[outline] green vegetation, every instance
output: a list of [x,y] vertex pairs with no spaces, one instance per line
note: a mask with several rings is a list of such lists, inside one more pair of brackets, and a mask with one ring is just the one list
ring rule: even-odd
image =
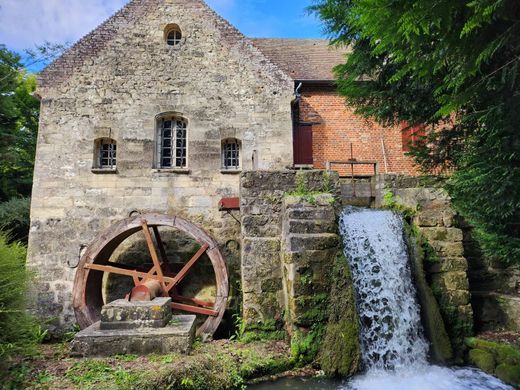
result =
[[26,249],[20,243],[9,243],[5,234],[0,233],[0,351],[0,375],[10,363],[10,359],[15,354],[31,354],[37,341],[42,341],[46,336],[46,332],[36,325],[30,315],[26,313],[25,307],[26,303],[25,298],[26,287],[30,277],[25,268]]
[[324,337],[321,342],[318,358],[321,367],[327,375],[347,377],[356,373],[359,367],[361,356],[361,351],[359,343],[359,320],[356,308],[351,273],[346,259],[342,254],[338,254],[335,259],[334,268],[332,272],[332,285],[328,310],[328,321],[325,327]]
[[505,382],[520,388],[520,350],[508,344],[500,343],[474,338],[466,338],[465,343],[470,349],[468,356],[468,361],[484,371],[501,379]]
[[3,388],[12,389],[26,388],[31,389],[60,388],[121,390],[132,389],[184,389],[209,390],[238,389],[244,388],[248,380],[268,375],[276,374],[292,369],[294,365],[286,344],[273,341],[267,342],[246,344],[238,342],[216,342],[203,344],[189,355],[170,354],[166,355],[151,355],[147,357],[138,357],[131,355],[119,355],[107,358],[67,358],[52,356],[36,356],[11,371],[7,381],[3,383]]
[[321,18],[334,45],[349,45],[352,50],[345,63],[336,68],[339,90],[357,113],[377,120],[386,125],[402,126],[403,122],[410,126],[425,125],[427,135],[412,148],[412,155],[425,172],[453,172],[447,183],[447,188],[457,209],[472,225],[486,255],[506,263],[517,263],[520,258],[520,146],[518,107],[520,103],[520,21],[520,3],[515,0],[438,0],[434,2],[427,0],[318,0],[310,9]]
[[12,240],[19,240],[25,243],[27,243],[30,220],[30,198],[13,198],[8,201],[0,203],[0,230],[8,232]]

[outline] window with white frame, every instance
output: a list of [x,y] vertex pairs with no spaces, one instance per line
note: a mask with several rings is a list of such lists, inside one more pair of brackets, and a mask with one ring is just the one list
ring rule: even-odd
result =
[[235,170],[240,169],[241,164],[240,163],[240,142],[236,139],[233,138],[222,141],[222,168],[228,170]]
[[157,168],[186,168],[187,164],[187,128],[186,121],[177,117],[161,117],[158,122],[157,153]]
[[94,161],[93,168],[95,169],[112,170],[116,170],[117,158],[117,144],[115,140],[110,138],[100,138],[95,141]]

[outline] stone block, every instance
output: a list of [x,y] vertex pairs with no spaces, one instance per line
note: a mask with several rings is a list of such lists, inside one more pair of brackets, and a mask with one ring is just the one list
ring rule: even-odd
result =
[[101,313],[101,320],[100,329],[122,329],[145,328],[157,328],[166,326],[172,317],[171,305],[171,298],[158,297],[148,302],[130,302],[124,299],[120,299],[103,306]]
[[451,272],[458,271],[467,271],[468,267],[468,261],[463,257],[448,257],[444,258],[440,258],[439,261],[427,264],[427,269],[429,273]]
[[327,209],[320,208],[304,207],[298,208],[288,209],[286,213],[286,218],[290,219],[305,220],[303,219],[311,220],[334,221],[336,220],[335,212],[333,208],[325,208]]
[[189,353],[194,339],[196,327],[195,324],[196,316],[192,315],[173,316],[168,326],[161,328],[148,328],[117,330],[104,330],[100,329],[100,321],[94,324],[78,333],[71,344],[71,350],[74,355],[85,356],[110,356],[122,354],[133,354],[144,355],[152,353],[166,354],[169,353]]
[[335,221],[336,220],[289,220],[286,226],[287,232],[285,233],[304,234],[334,233],[338,232],[337,231],[337,227]]
[[440,256],[449,257],[463,257],[464,253],[464,248],[462,242],[454,242],[438,241],[429,242],[434,249]]
[[340,242],[339,236],[337,234],[323,233],[321,234],[293,234],[288,236],[286,245],[289,252],[298,252],[310,250],[312,251],[319,250],[324,250],[333,248],[337,248]]
[[425,237],[429,241],[436,241],[457,242],[461,242],[463,239],[463,235],[462,230],[456,228],[438,227],[421,227],[421,232]]
[[465,272],[444,272],[446,273],[441,273],[433,275],[433,282],[438,284],[444,288],[444,290],[469,290],[469,283]]

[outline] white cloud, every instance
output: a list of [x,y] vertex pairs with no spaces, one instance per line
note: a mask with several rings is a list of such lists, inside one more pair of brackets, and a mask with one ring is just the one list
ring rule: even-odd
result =
[[11,49],[18,50],[33,48],[35,44],[40,44],[46,41],[57,43],[74,42],[92,30],[123,6],[129,0],[0,0],[0,41]]

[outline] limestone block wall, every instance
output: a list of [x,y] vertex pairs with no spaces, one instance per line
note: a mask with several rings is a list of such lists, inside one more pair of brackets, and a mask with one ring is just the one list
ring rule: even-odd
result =
[[[273,319],[281,320],[286,300],[283,289],[283,278],[281,252],[286,243],[282,244],[283,220],[284,213],[283,202],[285,195],[299,188],[309,192],[327,191],[339,196],[339,176],[335,173],[326,173],[322,171],[254,171],[242,173],[240,190],[242,231],[241,270],[243,301],[243,317],[247,325],[252,326]],[[304,219],[303,211],[291,210],[292,219]],[[292,222],[291,229],[304,229],[306,222]],[[330,211],[323,211],[322,220],[330,218],[335,221],[335,215],[330,215]],[[296,246],[300,237],[294,235],[292,243]],[[285,262],[291,263],[288,257]],[[300,245],[307,245],[303,241]]]
[[[133,0],[121,11],[73,47],[60,59],[40,75],[38,93],[41,98],[41,110],[32,201],[28,264],[39,276],[34,293],[35,308],[44,318],[55,318],[56,327],[66,328],[75,322],[71,305],[73,279],[81,248],[114,222],[126,218],[132,211],[168,213],[181,216],[204,227],[223,247],[232,272],[238,273],[240,226],[230,215],[218,211],[218,202],[223,197],[239,196],[239,175],[221,172],[221,140],[231,137],[241,140],[241,169],[281,169],[292,163],[292,142],[291,101],[293,97],[293,82],[273,65],[241,34],[207,7],[202,0]],[[157,169],[154,156],[157,130],[156,116],[165,113],[176,113],[187,121],[187,168],[181,171]],[[117,141],[117,170],[107,175],[93,172],[95,139],[109,137]],[[183,41],[178,47],[167,46],[163,29],[172,22],[182,29]]]
[[426,183],[421,178],[392,175],[379,175],[377,179],[376,189],[377,195],[376,204],[381,207],[385,202],[384,197],[389,191],[392,195],[390,201],[399,207],[404,207],[414,211],[413,222],[430,246],[433,253],[427,255],[430,260],[425,266],[430,284],[434,293],[439,301],[441,312],[454,348],[457,352],[461,352],[463,338],[472,334],[473,328],[473,310],[470,302],[471,298],[467,273],[468,263],[464,255],[463,232],[456,224],[456,213],[451,204],[450,198],[444,189],[431,183]]
[[309,329],[313,326],[323,325],[328,318],[326,309],[331,285],[330,277],[337,254],[341,249],[340,240],[337,229],[335,204],[336,200],[330,193],[307,198],[303,196],[286,196],[283,203],[282,216],[282,230],[281,249],[285,315],[286,326],[289,332],[299,328]]

